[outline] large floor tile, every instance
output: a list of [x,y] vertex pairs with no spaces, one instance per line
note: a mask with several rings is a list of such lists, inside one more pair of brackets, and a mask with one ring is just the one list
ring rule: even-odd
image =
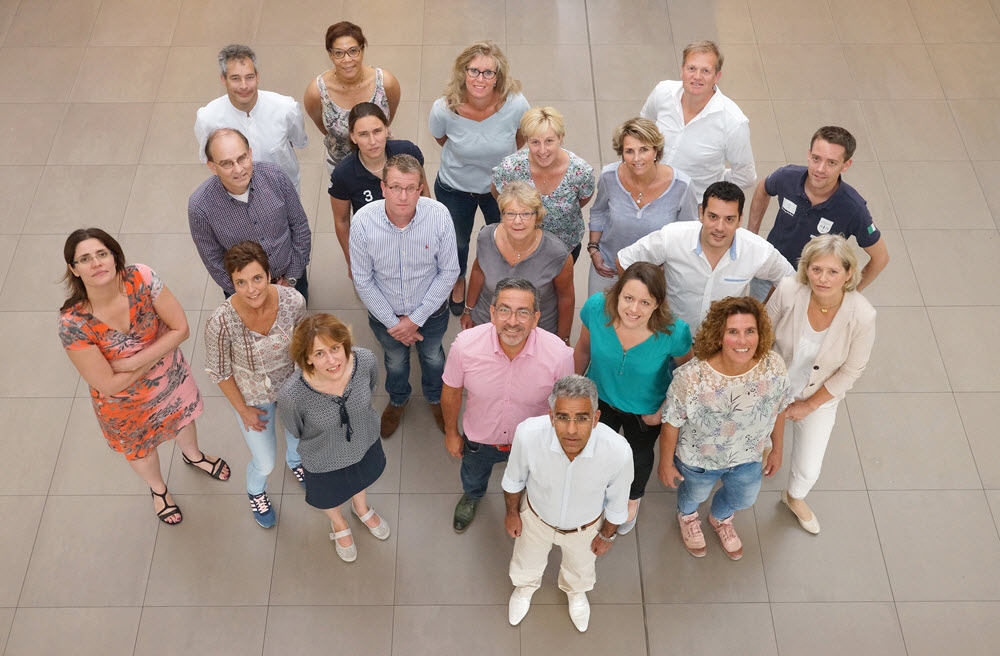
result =
[[[586,4],[586,14],[589,25],[590,43],[595,44],[669,44],[671,31],[669,9],[661,2],[651,2],[647,0],[616,0],[612,2],[601,0],[588,0]],[[679,64],[679,48],[677,60]]]
[[45,502],[45,496],[0,496],[0,514],[4,519],[5,530],[0,535],[0,553],[4,555],[0,565],[0,606],[17,606],[25,576],[35,543],[36,534]]
[[59,345],[57,333],[57,312],[7,312],[0,324],[0,339],[9,344],[17,344],[17,349],[3,349],[0,353],[0,372],[32,372],[27,376],[17,376],[9,375],[0,377],[0,397],[14,398],[29,397],[72,397],[80,377]]
[[[886,230],[879,226],[884,241],[890,255],[890,263],[879,275],[875,282],[864,289],[863,294],[870,303],[877,308],[885,306],[919,306],[923,304],[923,299],[901,230]],[[869,259],[866,253],[852,239],[850,243],[855,252],[859,262],[859,266],[863,268]]]
[[70,96],[71,102],[151,102],[155,100],[159,84],[163,73],[168,51],[167,47],[132,46],[128,47],[114,47],[87,48]]
[[[322,47],[328,25],[333,23],[342,13],[341,0],[286,0],[281,2],[265,1],[262,6],[254,40],[257,44],[280,45],[300,44]],[[371,23],[359,23],[371,30],[378,28]],[[328,21],[321,18],[331,17]]]
[[825,492],[817,491],[809,494],[807,501],[821,524],[821,532],[817,535],[809,534],[800,527],[793,513],[782,503],[778,493],[762,493],[754,506],[767,580],[768,598],[772,602],[856,601],[892,601],[892,596],[876,529],[866,491]]
[[[751,126],[751,145],[756,160],[771,161],[777,161],[783,159],[785,151],[782,146],[782,140],[774,112],[773,104],[766,100],[742,100],[739,104],[741,109],[748,118]],[[760,180],[761,173],[757,173]]]
[[637,526],[644,599],[647,603],[761,602],[768,600],[757,529],[752,510],[744,510],[735,515],[734,524],[743,544],[744,554],[741,560],[733,562],[724,553],[718,538],[707,522],[709,500],[698,509],[709,553],[704,558],[694,558],[686,550],[681,539],[677,518],[676,498],[673,493],[646,493],[641,510],[642,516]]
[[1000,228],[1000,162],[996,161],[974,162],[976,174],[989,206],[995,222],[998,228]]
[[[895,230],[899,228],[893,203],[888,190],[881,165],[877,162],[859,160],[855,154],[850,168],[843,174],[843,178],[860,193],[865,200],[869,211],[878,228],[883,231],[887,229]],[[804,152],[796,161],[800,165],[806,165],[808,154]],[[806,151],[809,151],[809,142],[811,135],[806,140]]]
[[859,102],[854,100],[778,100],[773,102],[774,112],[784,148],[784,159],[791,163],[805,165],[813,135],[819,127],[826,125],[837,125],[849,130],[856,139],[857,148],[853,158],[855,162],[875,160],[874,143],[870,134],[866,119]]
[[9,635],[9,631],[13,621],[16,609],[14,608],[0,608],[0,649],[5,649]]
[[734,99],[739,103],[745,100],[770,100],[767,80],[759,48],[752,44],[727,43],[720,46],[724,56],[723,77],[719,79],[726,96]]
[[[258,84],[259,89],[272,91],[293,97],[301,105],[303,93],[307,85],[317,75],[332,66],[331,61],[323,46],[324,42],[323,33],[319,38],[308,45],[255,45],[254,49],[257,56]],[[388,69],[395,74],[395,70],[372,54],[372,48],[370,44],[365,52],[365,63]],[[203,74],[215,73],[216,95],[221,96],[227,92],[218,75],[217,65],[210,70],[206,67]],[[401,82],[404,97],[413,90]],[[303,112],[304,122],[307,126],[314,125],[309,117]],[[311,142],[313,137],[311,132],[307,134]],[[274,3],[275,7],[281,7],[281,3]]]
[[[4,88],[4,102],[27,102],[31,103],[66,102],[71,90],[85,49],[77,47],[53,47],[49,48],[29,47],[25,48],[10,47],[0,50],[0,88]],[[38,84],[38,79],[44,79],[48,82],[42,86]]]
[[995,119],[1000,109],[1000,100],[994,99],[956,99],[948,102],[971,159],[976,160],[987,160],[994,159],[997,155],[997,150],[1000,146],[1000,126]]
[[419,494],[402,493],[400,497],[400,518],[395,603],[402,605],[481,604],[506,604],[511,591],[508,569],[514,541],[506,535],[503,524],[504,504],[500,495],[487,495],[479,505],[476,519],[464,533],[456,534],[451,527],[454,507],[459,495]]
[[748,0],[749,7],[755,33],[759,43],[835,43],[837,34],[827,2],[819,0]]
[[646,620],[650,654],[671,654],[679,649],[692,656],[713,656],[717,654],[735,653],[758,656],[778,656],[770,607],[767,603],[718,603],[714,604],[646,604]]
[[906,230],[921,229],[994,229],[995,225],[971,163],[967,161],[955,162],[883,162],[881,166],[901,227]]
[[929,308],[928,312],[939,347],[944,360],[951,386],[957,392],[991,392],[1000,391],[1000,379],[996,376],[1000,366],[1000,350],[989,327],[1000,320],[1000,307],[950,307],[946,308]]
[[[417,408],[409,408],[404,416],[402,427],[393,439],[402,438],[401,475],[401,491],[416,493],[447,493],[461,495],[462,488],[460,477],[461,460],[452,457],[445,448],[442,435],[437,430],[429,413],[422,413],[420,418],[413,411]],[[488,491],[498,494],[502,492],[500,484],[506,464],[501,463],[494,466]],[[420,420],[423,414],[427,416]]]
[[[170,49],[156,99],[157,103],[170,102],[197,102],[202,105],[220,95],[219,70],[217,60],[219,45],[209,45],[181,47],[176,45]],[[228,43],[220,39],[212,44]],[[192,113],[191,124],[193,129],[194,116]]]
[[[235,607],[147,607],[143,609],[135,645],[134,656],[169,656],[177,654],[241,654],[260,653],[263,647],[267,609],[262,607],[239,606]],[[164,631],[165,627],[177,627],[172,631]]]
[[931,306],[953,306],[1000,305],[1000,288],[990,284],[976,285],[976,281],[996,280],[1000,275],[1000,233],[996,230],[953,230],[940,230],[904,231],[904,237],[913,267],[926,305]]
[[854,602],[850,603],[814,603],[804,604],[772,603],[771,608],[778,645],[783,656],[835,656],[841,654],[878,654],[886,656],[903,656],[907,654],[894,606],[891,602],[877,603]]
[[[674,42],[680,51],[687,44],[704,39],[709,39],[724,44],[752,43],[756,40],[746,0],[709,0],[693,3],[686,0],[667,0]],[[723,49],[724,56],[727,51]]]
[[592,605],[588,631],[584,633],[577,632],[570,619],[565,605],[533,606],[520,625],[521,656],[543,656],[564,650],[569,653],[580,654],[605,654],[612,652],[621,656],[639,656],[647,653],[643,630],[643,612],[641,604],[627,605]]
[[943,5],[935,0],[910,0],[909,4],[924,40],[929,43],[940,42],[967,42],[1000,41],[1000,25],[987,0],[954,0]]
[[66,105],[49,103],[41,104],[0,104],[0,125],[5,126],[0,132],[0,165],[10,165],[45,164],[58,129],[68,109]]
[[283,656],[287,654],[322,653],[330,650],[333,644],[338,653],[359,654],[389,654],[393,640],[393,608],[389,606],[370,606],[362,607],[340,606],[291,606],[270,608],[268,612],[263,654],[267,656]]
[[[268,603],[277,530],[264,530],[254,522],[247,511],[248,501],[244,495],[177,495],[173,497],[184,513],[184,520],[179,526],[163,526],[157,537],[146,589],[144,606],[262,606]],[[282,509],[281,495],[269,495],[280,518]]]
[[[922,38],[911,12],[907,0],[829,0],[828,4],[841,42],[846,43],[880,44],[887,43],[920,43]],[[892,29],[886,29],[885,25],[892,25]]]
[[[64,497],[50,496],[46,502],[20,599],[19,605],[29,607],[139,605],[143,603],[158,524],[149,497],[137,496],[82,496]],[[127,539],[129,548],[121,549],[122,539]],[[168,528],[183,530],[180,526]]]
[[925,47],[918,44],[879,44],[853,45],[845,47],[844,52],[858,92],[858,97],[864,99],[936,99],[944,96],[933,65]]
[[[600,151],[600,162],[595,161],[591,162],[595,169],[595,175],[599,175],[603,163],[620,162],[621,158],[614,152],[612,145],[612,136],[616,128],[631,118],[638,116],[646,97],[636,102],[632,100],[597,101],[597,132]],[[653,87],[651,86],[646,92],[647,96]]]
[[79,656],[130,656],[133,652],[141,608],[108,607],[104,608],[19,608],[12,625],[5,655],[16,656],[33,656],[37,654],[73,653]]
[[318,605],[362,606],[391,605],[394,601],[394,590],[399,550],[398,544],[404,535],[404,528],[400,525],[401,509],[396,495],[369,494],[368,500],[390,526],[392,532],[386,541],[379,541],[371,535],[351,512],[349,503],[342,506],[341,511],[348,519],[358,551],[358,559],[352,563],[341,562],[329,537],[332,530],[329,519],[322,511],[307,505],[300,495],[288,495],[279,519],[278,534],[269,602],[273,606]]
[[135,167],[128,165],[105,166],[46,166],[22,232],[29,234],[57,234],[62,239],[75,229],[86,226],[101,227],[113,235],[118,232],[135,173]]
[[510,0],[506,5],[506,35],[508,44],[587,44],[588,40],[587,12],[585,8],[585,0],[554,0],[544,3],[537,3],[532,0]]
[[1000,602],[897,602],[897,610],[909,656],[930,656],[947,652],[959,653],[969,656],[989,656],[1000,651],[1000,633],[996,620],[1000,610]]
[[[592,604],[620,604],[641,603],[643,599],[638,564],[638,544],[635,531],[628,535],[619,537],[610,551],[596,560],[597,582],[593,591],[587,594]],[[543,577],[541,588],[532,597],[532,604],[566,604],[566,596],[558,587],[558,573],[562,556],[560,549],[554,548],[549,555],[549,561]]]
[[760,46],[761,54],[772,99],[796,100],[801,98],[852,99],[857,98],[857,92],[842,46],[834,44],[811,44],[805,45],[771,44],[765,43]]
[[172,46],[219,46],[218,44],[249,42],[260,19],[263,0],[248,0],[240,5],[240,11],[233,11],[232,5],[224,0],[184,0],[177,21],[172,40]]
[[1000,600],[1000,570],[996,565],[1000,560],[1000,541],[983,491],[944,490],[940,491],[871,492],[870,497],[895,601],[929,601]]
[[137,164],[153,107],[150,103],[75,103],[70,105],[66,116],[56,136],[48,160],[49,164]]
[[13,255],[0,297],[0,309],[10,311],[42,311],[60,307],[66,296],[65,290],[59,285],[54,284],[67,268],[61,253],[66,239],[66,232],[58,235],[38,235],[24,234],[20,237]]
[[870,392],[921,392],[950,391],[950,386],[936,341],[925,309],[921,307],[880,307],[878,311],[876,340],[868,366],[853,388],[853,393]]
[[[202,181],[213,175],[207,166],[200,164],[198,153],[198,143],[194,137],[193,128],[196,111],[201,106],[197,103],[164,103],[160,102],[155,104],[148,131],[143,143],[139,162],[144,165],[187,165],[200,167]],[[186,194],[177,193],[180,197],[173,201],[178,204],[183,203],[184,212],[172,221],[182,221],[186,224],[186,205],[188,196],[198,187],[196,185]],[[168,183],[166,188],[175,191]],[[192,179],[197,179],[194,173],[191,173]],[[171,231],[169,223],[165,231]]]
[[49,398],[45,399],[0,399],[0,425],[5,426],[5,433],[13,439],[0,440],[0,495],[47,494],[72,403],[71,399]]
[[187,213],[188,198],[209,174],[208,168],[200,164],[178,165],[146,165],[140,164],[135,171],[135,175],[124,211],[124,220],[121,225],[121,233],[169,233],[190,234]]
[[[217,481],[202,473],[199,468],[187,465],[183,462],[181,449],[177,447],[173,451],[169,466],[170,472],[168,483],[172,491],[179,494],[234,495],[243,496],[246,491],[246,468],[251,456],[241,432],[231,405],[226,398],[214,397],[203,397],[204,411],[196,420],[199,448],[213,458],[221,457],[229,464],[231,472],[230,481]],[[271,484],[268,488],[272,494],[280,492],[281,472],[277,465],[284,462],[283,450],[280,458],[276,458],[275,471],[269,476]],[[204,363],[193,363],[192,368],[204,368]]]
[[995,410],[1000,402],[1000,393],[960,393],[955,396],[963,427],[968,440],[983,487],[989,490],[1000,490],[1000,443],[995,438]]
[[946,97],[954,99],[960,98],[969,99],[996,98],[1000,96],[1000,74],[987,62],[1000,56],[1000,43],[944,43],[928,45],[928,51],[937,71]]
[[[861,102],[879,159],[883,161],[901,160],[906,161],[918,161],[922,160],[941,161],[964,160],[968,155],[946,101],[942,100],[879,100]],[[920,140],[912,137],[917,134],[921,135]]]
[[[523,94],[534,103],[534,99],[543,96],[548,99],[559,101],[563,100],[574,101],[592,100],[594,96],[593,79],[589,63],[589,47],[584,45],[512,45],[506,51],[510,62],[511,70],[516,71],[523,86]],[[551,67],[537,68],[532,64],[541,61],[548,62]],[[554,77],[549,73],[553,68],[564,71],[562,75]]]
[[511,627],[508,622],[507,605],[489,605],[398,606],[393,610],[393,656],[436,656],[440,654],[474,653],[486,656],[507,656],[521,653],[520,642],[520,630]]
[[120,241],[128,261],[146,264],[153,269],[185,309],[196,310],[201,307],[206,281],[209,276],[201,261],[190,234],[132,234],[122,234]]
[[29,213],[36,189],[45,167],[37,166],[0,166],[0,197],[4,197],[4,202],[0,207],[0,234],[16,236],[20,234]]
[[102,0],[38,0],[33,2],[21,2],[5,37],[4,46],[76,46],[85,45],[97,15]]
[[424,0],[423,32],[422,37],[423,43],[444,44],[452,44],[463,47],[480,40],[491,40],[501,45],[506,42],[505,17],[504,5],[491,3],[484,4],[473,0]]
[[[672,65],[675,55],[672,47],[668,44],[661,45],[657,44],[635,45],[630,43],[621,45],[592,45],[591,49],[596,99],[601,101],[622,100],[634,101],[635,108],[633,116],[637,116],[642,105],[655,85],[665,79],[677,79],[679,68]],[[630,62],[629,66],[623,67],[619,64],[623,61]]]
[[90,45],[114,46],[166,46],[170,45],[182,0],[148,0],[138,4],[130,0],[103,0],[101,7],[89,39]]
[[868,488],[872,490],[905,489],[979,489],[982,485],[953,395],[942,394],[855,394],[850,397],[851,422],[858,436],[858,448]]
[[[345,1],[341,15],[345,19],[366,27],[365,37],[372,45],[395,44],[418,45],[422,43],[423,24],[425,15],[425,0],[383,0],[378,3],[356,2]],[[393,20],[385,20],[387,16],[392,16]],[[327,4],[323,11],[329,11]]]

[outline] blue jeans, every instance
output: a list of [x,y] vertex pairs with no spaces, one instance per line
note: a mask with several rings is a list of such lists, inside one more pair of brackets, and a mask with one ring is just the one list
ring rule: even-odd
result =
[[477,207],[481,209],[487,225],[500,223],[500,214],[496,199],[489,192],[480,194],[456,190],[442,183],[438,175],[434,184],[434,194],[436,199],[447,207],[452,218],[455,230],[458,256],[460,271],[459,277],[464,277],[466,272],[470,241],[475,220],[475,214]]
[[[418,332],[424,339],[415,343],[421,369],[421,384],[424,395],[429,403],[435,404],[440,403],[445,356],[442,344],[443,338],[448,326],[449,315],[447,301],[437,311],[428,318]],[[374,334],[384,351],[384,361],[387,373],[385,388],[393,405],[400,406],[406,403],[412,391],[409,383],[410,361],[410,348],[389,335],[386,327],[369,313],[369,324]]]
[[752,506],[756,500],[762,483],[762,462],[751,462],[720,470],[710,470],[686,465],[675,456],[674,464],[684,478],[678,488],[677,495],[678,511],[685,516],[696,511],[700,503],[708,498],[717,480],[721,479],[722,485],[713,498],[711,506],[711,516],[720,521],[730,518],[736,511]]
[[463,489],[466,495],[474,499],[480,499],[485,495],[494,465],[498,463],[507,462],[510,451],[501,451],[495,446],[471,441],[463,435],[464,441],[464,449],[460,473]]
[[[266,428],[262,431],[246,430],[238,412],[234,411],[237,416],[238,424],[251,453],[251,458],[247,466],[246,476],[248,493],[255,496],[266,490],[267,476],[273,471],[276,455],[276,418],[275,414],[276,402],[253,406],[266,412]],[[291,469],[302,465],[297,449],[299,441],[285,429],[286,453],[286,464]]]

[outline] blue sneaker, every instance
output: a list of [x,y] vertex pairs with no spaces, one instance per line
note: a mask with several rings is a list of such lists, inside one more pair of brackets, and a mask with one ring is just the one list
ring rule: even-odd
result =
[[254,518],[261,527],[266,528],[270,528],[274,526],[276,522],[276,516],[266,492],[263,492],[256,496],[248,494],[251,504],[251,508]]

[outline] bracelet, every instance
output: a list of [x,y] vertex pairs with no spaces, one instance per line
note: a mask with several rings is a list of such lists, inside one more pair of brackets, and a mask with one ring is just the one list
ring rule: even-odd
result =
[[613,543],[617,537],[617,533],[612,534],[609,538],[605,536],[600,532],[598,532],[597,535],[603,542],[608,543]]
[[471,314],[471,312],[473,308],[467,305],[464,306],[463,314]]
[[587,252],[592,252],[596,250],[599,250],[599,244],[596,242],[589,242],[587,248]]

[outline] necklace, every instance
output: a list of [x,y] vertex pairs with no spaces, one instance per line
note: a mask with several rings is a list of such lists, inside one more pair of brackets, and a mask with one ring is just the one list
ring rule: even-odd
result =
[[374,176],[379,177],[385,166],[387,159],[384,152],[383,154],[381,164],[378,168],[374,169],[370,168],[365,164],[359,153],[359,159],[364,167]]
[[[629,170],[629,174],[635,187],[637,192],[636,203],[638,207],[642,207],[644,190],[641,190],[639,186],[639,179]],[[654,176],[652,181],[645,185],[645,191],[648,191],[651,186],[655,183],[656,177],[656,171],[654,168]]]
[[842,303],[843,299],[832,305],[826,307],[822,307],[819,303],[815,296],[812,296],[812,300],[816,306],[822,314],[827,314],[830,310],[835,309]]
[[[505,229],[503,234],[508,246],[515,254],[518,262],[522,259],[522,251],[517,250],[507,234]],[[535,249],[541,238],[541,234],[539,230],[539,234],[537,234],[530,245],[523,251],[526,256],[531,254]]]

